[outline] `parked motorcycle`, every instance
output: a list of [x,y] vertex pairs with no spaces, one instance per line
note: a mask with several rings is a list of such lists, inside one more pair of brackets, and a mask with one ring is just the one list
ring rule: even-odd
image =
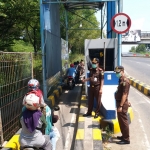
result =
[[70,90],[72,90],[74,88],[75,84],[74,78],[72,76],[68,76],[67,79],[67,84]]

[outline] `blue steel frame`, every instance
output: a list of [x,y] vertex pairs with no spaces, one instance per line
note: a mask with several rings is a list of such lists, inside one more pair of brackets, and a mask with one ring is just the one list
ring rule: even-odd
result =
[[[118,2],[118,13],[121,12],[121,6],[120,1],[123,1],[121,0],[94,0],[80,1],[76,0],[75,2],[75,0],[67,1],[55,0],[57,1],[49,1],[49,2],[46,0],[40,0],[40,16],[41,32],[41,41],[42,57],[42,65],[43,81],[43,87],[44,99],[48,98],[47,97],[47,92],[46,77],[46,73],[45,58],[44,41],[44,26],[43,9],[43,4],[56,4],[56,3],[60,4],[77,3],[84,3],[89,2],[87,3],[102,2],[107,2],[107,22],[109,22],[111,19],[114,14],[115,16],[116,10],[115,11],[116,6],[116,2]],[[121,41],[122,35],[120,34],[118,34],[118,65],[121,65]],[[66,28],[67,26],[66,35],[66,39],[68,42],[68,22],[67,18],[66,19]],[[108,23],[107,24],[107,30],[112,32],[110,27],[110,23]],[[109,35],[108,33],[108,38],[112,38],[112,33],[110,33]],[[113,9],[110,9],[110,5],[111,7]],[[110,10],[112,10],[111,14],[110,11]],[[67,17],[67,12],[66,13],[66,17]]]
[[43,82],[43,95],[44,99],[47,99],[47,91],[46,76],[46,68],[45,59],[45,55],[44,40],[44,21],[43,10],[44,12],[43,7],[43,2],[44,1],[40,0],[40,23],[41,29],[40,27],[41,31],[40,29],[41,35],[41,43],[42,57],[42,68]]
[[115,1],[119,1],[117,0],[89,0],[81,1],[77,0],[63,1],[59,0],[48,2],[46,2],[43,0],[43,3],[52,3],[50,4],[57,3],[63,4],[66,3],[82,3],[89,2],[87,3],[101,2],[106,2]]

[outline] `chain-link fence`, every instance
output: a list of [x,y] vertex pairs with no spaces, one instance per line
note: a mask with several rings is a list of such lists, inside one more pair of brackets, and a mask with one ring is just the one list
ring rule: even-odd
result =
[[22,100],[24,95],[27,91],[27,82],[32,78],[33,74],[32,67],[33,67],[32,62],[32,54],[30,53],[0,53],[0,141],[2,145],[3,141],[8,140],[17,132],[20,127],[19,125],[20,115],[22,108]]

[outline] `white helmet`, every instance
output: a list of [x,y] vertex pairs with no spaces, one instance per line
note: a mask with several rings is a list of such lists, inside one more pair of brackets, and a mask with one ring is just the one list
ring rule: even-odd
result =
[[34,79],[30,79],[32,80],[29,80],[28,84],[28,88],[33,90],[37,90],[38,89],[40,85],[38,80]]
[[27,109],[32,110],[37,110],[40,106],[40,99],[36,94],[32,93],[31,93],[27,95],[26,95],[23,101],[23,105],[26,106]]

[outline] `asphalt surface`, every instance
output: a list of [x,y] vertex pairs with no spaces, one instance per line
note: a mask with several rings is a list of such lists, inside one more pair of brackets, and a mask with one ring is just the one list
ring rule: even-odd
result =
[[[131,144],[127,145],[117,145],[116,143],[117,139],[115,138],[118,135],[114,135],[115,137],[113,137],[111,143],[107,145],[110,149],[111,150],[150,150],[150,129],[149,124],[150,126],[150,120],[149,116],[150,112],[150,98],[141,93],[136,89],[132,87],[131,86],[129,96],[129,100],[131,103],[134,115],[134,118],[130,125],[130,138]],[[122,64],[125,68],[125,72],[129,75],[149,85],[150,85],[150,79],[149,81],[150,71],[150,58],[132,57],[122,57]],[[122,134],[117,134],[120,135]]]
[[82,84],[77,84],[75,88],[73,90],[69,90],[68,91],[67,86],[64,90],[62,94],[59,99],[60,105],[59,103],[60,109],[59,111],[55,111],[54,114],[59,116],[60,119],[58,121],[55,125],[58,129],[60,133],[60,137],[61,136],[58,141],[57,144],[56,150],[74,150],[72,149],[74,142],[73,137],[74,139],[74,133],[76,133],[75,128],[76,130],[76,119],[79,109],[79,102],[81,94],[81,88]]
[[136,57],[122,57],[122,64],[125,68],[126,73],[131,76],[138,80],[147,84],[150,85],[150,58]]
[[129,100],[131,103],[134,115],[134,118],[129,127],[130,129],[130,144],[124,145],[120,145],[116,144],[116,141],[118,141],[115,137],[122,134],[113,135],[115,136],[112,139],[111,143],[107,145],[109,148],[109,150],[150,150],[150,120],[149,116],[150,112],[150,99],[144,95],[139,92],[139,91],[132,87],[131,87],[129,95]]

